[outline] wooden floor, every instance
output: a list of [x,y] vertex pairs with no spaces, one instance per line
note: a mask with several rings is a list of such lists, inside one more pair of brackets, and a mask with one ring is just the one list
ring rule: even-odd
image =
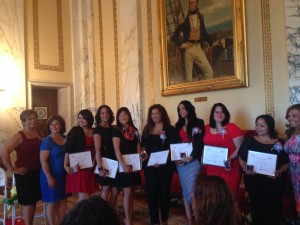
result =
[[[143,225],[150,224],[150,220],[149,216],[147,203],[145,194],[141,193],[142,192],[137,192],[135,195],[135,199],[133,213],[133,219],[134,225]],[[169,219],[168,225],[182,225],[186,224],[185,213],[183,205],[179,204],[179,206],[176,200],[172,201]],[[122,202],[123,200],[123,196],[121,193],[118,198],[116,209],[118,213],[121,222],[122,221],[124,220],[124,214]],[[74,196],[73,196],[68,199],[68,209],[72,208],[78,199]],[[38,202],[36,214],[41,214],[43,211],[43,204],[40,202]],[[43,225],[45,221],[41,218],[36,218],[34,221],[34,225]],[[18,206],[17,211],[17,215],[21,215],[21,210]],[[2,211],[1,209],[0,214],[2,217]]]

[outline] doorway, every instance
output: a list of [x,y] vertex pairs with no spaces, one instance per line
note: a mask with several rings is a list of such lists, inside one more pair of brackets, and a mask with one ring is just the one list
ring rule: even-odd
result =
[[36,111],[38,115],[39,127],[39,128],[43,133],[45,137],[49,134],[48,130],[46,126],[47,121],[50,116],[58,114],[58,103],[57,98],[58,92],[57,94],[57,89],[51,88],[53,89],[50,89],[46,87],[33,87],[32,90],[32,109]]
[[27,93],[28,99],[28,107],[38,112],[39,120],[39,128],[43,131],[44,135],[48,135],[49,131],[48,133],[46,126],[47,119],[52,115],[57,114],[61,116],[65,119],[66,125],[66,135],[73,125],[74,118],[72,108],[73,104],[71,92],[71,84],[53,83],[46,83],[42,82],[28,81],[28,89]]

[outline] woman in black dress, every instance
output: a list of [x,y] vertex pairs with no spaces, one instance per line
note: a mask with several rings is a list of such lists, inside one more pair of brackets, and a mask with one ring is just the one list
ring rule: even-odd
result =
[[[161,224],[167,224],[169,213],[170,196],[172,176],[176,165],[170,161],[170,154],[166,164],[161,165],[147,166],[144,168],[146,184],[147,198],[151,224],[160,224],[160,218],[161,220]],[[154,104],[149,108],[148,113],[147,123],[144,128],[142,136],[142,147],[150,157],[152,153],[171,149],[169,144],[176,143],[177,137],[175,128],[170,123],[170,119],[165,108],[159,104]],[[159,217],[159,204],[161,214]],[[149,161],[145,160],[145,166]]]
[[115,120],[114,115],[111,109],[108,105],[101,105],[98,109],[95,116],[95,120],[97,125],[94,130],[93,135],[95,146],[96,156],[96,160],[99,171],[98,181],[102,188],[101,197],[105,200],[113,207],[114,207],[117,199],[118,191],[116,179],[111,178],[107,176],[107,171],[103,168],[102,161],[102,156],[109,159],[116,160],[116,156],[114,150],[112,140],[112,136],[113,128],[112,124]]
[[122,155],[140,153],[140,143],[138,129],[134,126],[131,115],[127,107],[121,107],[117,112],[117,128],[113,130],[113,143],[116,156],[120,164],[123,168],[125,172],[119,173],[119,186],[123,189],[124,193],[124,197],[123,204],[125,215],[125,225],[132,225],[132,213],[134,198],[133,192],[136,185],[140,184],[141,180],[139,171],[132,171],[132,166],[126,164],[123,159]]
[[[287,153],[283,149],[282,145],[278,140],[278,136],[275,127],[275,120],[269,115],[261,115],[256,118],[255,124],[256,136],[247,138],[242,144],[239,150],[239,158],[240,164],[245,174],[244,178],[245,186],[249,194],[250,200],[252,220],[252,225],[264,225],[269,224],[276,225],[280,225],[280,217],[282,197],[284,189],[284,175],[289,166],[289,161]],[[269,176],[256,173],[259,169],[254,167],[254,170],[247,170],[247,163],[249,150],[257,152],[272,154],[277,155],[277,159],[276,170],[274,176]]]

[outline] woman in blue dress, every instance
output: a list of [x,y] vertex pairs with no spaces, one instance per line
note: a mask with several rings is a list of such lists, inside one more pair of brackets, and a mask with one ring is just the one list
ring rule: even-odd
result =
[[59,224],[61,223],[65,214],[67,206],[67,199],[68,195],[65,192],[65,187],[66,173],[64,168],[65,144],[66,139],[64,135],[65,131],[66,131],[64,119],[60,115],[56,115],[49,118],[46,125],[50,135],[45,138],[42,142],[40,148],[40,160],[42,168],[40,171],[40,182],[42,194],[42,201],[46,203],[46,213],[48,221],[50,225],[55,225],[55,218],[57,215]]

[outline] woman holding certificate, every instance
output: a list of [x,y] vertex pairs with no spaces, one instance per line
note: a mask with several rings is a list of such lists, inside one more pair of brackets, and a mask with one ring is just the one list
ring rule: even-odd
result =
[[101,197],[109,203],[113,207],[114,207],[117,199],[118,191],[116,179],[106,176],[108,175],[107,168],[104,168],[104,165],[102,165],[102,157],[109,159],[116,160],[116,156],[114,150],[112,140],[112,136],[113,128],[112,124],[115,120],[114,115],[110,107],[106,105],[101,105],[97,110],[95,118],[97,126],[95,127],[93,136],[95,144],[96,155],[96,159],[99,172],[98,182],[102,188]]
[[51,133],[42,142],[40,148],[40,160],[42,167],[40,171],[40,183],[42,194],[42,201],[46,203],[46,212],[48,221],[50,225],[55,225],[55,221],[56,215],[58,218],[58,222],[61,223],[65,214],[67,207],[67,199],[68,195],[65,192],[66,172],[64,168],[64,158],[66,146],[65,144],[66,140],[64,134],[66,130],[65,121],[62,117],[58,115],[54,115],[49,118],[46,124],[47,130]]
[[[38,125],[38,115],[34,110],[28,109],[21,112],[20,117],[23,127],[23,129],[13,135],[3,147],[1,151],[1,157],[4,164],[10,173],[13,173],[15,178],[17,192],[18,202],[22,207],[22,215],[26,224],[33,224],[33,220],[36,207],[36,202],[41,198],[40,183],[40,178],[39,174],[40,170],[39,149],[43,138],[43,135],[41,131],[37,129]],[[14,166],[12,163],[10,155],[14,150],[16,153],[16,161]]]
[[[149,163],[149,159],[145,160],[145,166],[144,170],[146,183],[146,188],[149,212],[150,216],[151,224],[167,224],[169,213],[170,202],[171,182],[175,166],[170,160],[170,157],[167,157],[165,162],[162,164],[155,163],[154,165],[146,165]],[[160,158],[163,158],[165,153],[169,154],[170,144],[172,143],[176,143],[177,139],[176,130],[170,123],[170,119],[166,110],[161,104],[153,104],[148,111],[147,123],[144,128],[142,138],[142,148],[146,151],[148,156],[151,157],[156,153],[157,154],[161,153]],[[159,216],[159,203],[160,207],[161,216]]]
[[286,131],[287,136],[288,140],[286,142],[284,146],[284,150],[288,153],[290,161],[290,169],[292,184],[293,184],[294,194],[296,202],[296,208],[298,216],[298,219],[300,219],[300,175],[299,177],[300,171],[300,104],[296,104],[291,106],[287,109],[286,116],[287,121],[288,119],[288,128]]
[[179,103],[177,110],[179,119],[175,125],[181,143],[192,143],[192,151],[190,155],[186,155],[182,160],[176,161],[177,169],[179,175],[183,193],[183,196],[186,214],[188,220],[188,224],[193,224],[192,201],[191,195],[194,190],[194,186],[197,175],[200,173],[201,168],[200,161],[202,153],[203,147],[203,139],[205,132],[204,125],[204,121],[196,117],[195,107],[188,100],[184,100]]
[[[234,123],[230,123],[230,114],[228,110],[224,104],[220,103],[215,103],[212,108],[210,115],[210,124],[205,126],[205,132],[204,143],[206,146],[217,147],[222,148],[228,150],[227,158],[223,160],[224,165],[220,166],[212,165],[205,165],[206,169],[207,175],[213,175],[222,177],[227,183],[235,195],[238,196],[238,190],[241,179],[241,175],[238,158],[238,154],[239,148],[244,139],[244,135],[240,128],[235,125]],[[206,151],[204,148],[204,157],[203,161],[205,162]]]
[[[136,185],[140,184],[141,180],[139,171],[133,171],[135,165],[131,164],[126,164],[124,157],[129,154],[140,154],[140,143],[138,129],[134,126],[131,115],[127,107],[121,107],[117,112],[116,119],[117,117],[117,127],[113,131],[113,144],[116,156],[119,162],[119,170],[122,166],[123,171],[119,173],[119,187],[123,188],[124,194],[123,204],[125,215],[125,225],[132,225],[132,212],[133,208],[134,198],[133,192]],[[138,155],[137,161],[140,162],[140,159]],[[133,155],[131,156],[137,156]]]
[[289,164],[288,155],[283,150],[282,144],[278,140],[278,136],[275,127],[275,120],[269,115],[261,115],[256,118],[255,124],[255,128],[257,135],[247,138],[242,144],[239,151],[240,164],[245,173],[244,180],[245,186],[249,194],[250,200],[252,220],[254,225],[264,225],[269,224],[276,225],[280,225],[280,217],[282,196],[284,191],[284,176],[280,175],[288,169]]
[[83,153],[87,152],[90,153],[92,162],[94,162],[95,150],[93,136],[93,131],[92,127],[94,120],[92,113],[87,109],[82,109],[78,114],[77,120],[78,126],[73,127],[69,132],[67,136],[66,151],[64,162],[64,166],[67,173],[66,182],[66,193],[78,193],[78,201],[83,199],[87,199],[91,194],[95,192],[99,189],[94,173],[93,168],[80,168],[80,163],[75,165],[70,165],[70,157],[75,156],[71,154],[78,153]]

